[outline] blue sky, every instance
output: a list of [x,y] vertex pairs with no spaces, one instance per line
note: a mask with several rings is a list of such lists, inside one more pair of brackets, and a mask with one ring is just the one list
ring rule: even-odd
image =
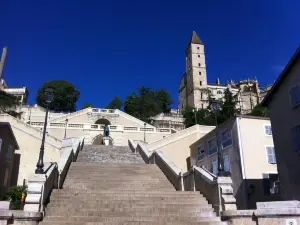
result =
[[8,46],[8,56],[3,76],[10,86],[28,86],[30,93],[29,103],[34,103],[37,90],[44,82],[55,79],[65,79],[74,84],[81,91],[78,108],[85,102],[92,102],[98,107],[105,107],[114,96],[120,96],[123,100],[139,86],[144,85],[153,89],[166,88],[173,96],[175,108],[178,102],[178,91],[180,79],[185,69],[185,50],[193,30],[195,30],[205,44],[208,80],[213,83],[218,76],[223,83],[230,79],[237,80],[256,76],[261,84],[265,85],[275,80],[300,43],[300,0],[284,0],[220,1],[207,1],[201,0],[179,1],[151,0],[153,1],[129,0],[125,1],[117,0],[104,1],[100,0],[55,0],[49,1],[25,0],[1,0],[0,13],[0,47]]

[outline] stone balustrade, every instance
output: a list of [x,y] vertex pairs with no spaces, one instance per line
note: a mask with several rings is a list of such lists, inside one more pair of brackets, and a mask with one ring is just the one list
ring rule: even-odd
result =
[[200,191],[207,199],[210,204],[212,204],[216,212],[220,214],[221,211],[236,210],[236,201],[233,195],[232,181],[230,177],[218,177],[203,168],[200,168],[196,166],[192,167],[191,170],[183,174],[181,170],[172,162],[165,157],[161,151],[158,150],[150,151],[149,152],[148,145],[139,141],[128,140],[128,144],[133,152],[139,152],[139,153],[146,163],[152,164],[156,164],[160,168],[177,190],[186,191]]
[[[113,125],[109,125],[109,127],[110,131],[127,132],[135,132],[156,133],[164,133],[169,134],[174,133],[174,129],[163,128],[159,128],[151,127],[147,128],[134,126],[129,126]],[[65,122],[57,123],[59,122],[50,122],[47,126],[47,128],[65,129],[66,125],[67,125],[67,129],[78,129],[82,130],[83,129],[98,130],[103,131],[104,127],[104,125],[99,124],[79,123],[72,123],[66,124]],[[42,128],[44,126],[44,122],[30,122],[31,127],[38,127]]]
[[44,174],[33,174],[28,180],[28,193],[25,202],[24,211],[31,212],[44,212],[44,207],[48,200],[53,189],[61,188],[65,179],[66,175],[71,164],[71,162],[76,161],[78,153],[82,150],[84,143],[84,138],[69,138],[63,140],[61,151],[61,155],[60,159],[58,163],[45,163],[44,169],[46,173]]
[[156,164],[162,171],[177,190],[184,191],[184,189],[182,173],[181,169],[177,167],[174,163],[167,159],[161,151],[151,151],[153,152],[148,151],[146,143],[140,142],[142,141],[134,141],[130,139],[129,138],[128,143],[128,144],[130,148],[133,152],[138,152],[146,163],[151,164]]

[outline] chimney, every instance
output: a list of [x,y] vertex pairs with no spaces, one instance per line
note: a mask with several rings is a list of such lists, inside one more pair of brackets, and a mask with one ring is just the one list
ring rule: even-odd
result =
[[219,85],[220,85],[220,79],[218,77],[216,80],[216,84]]
[[2,55],[0,63],[0,80],[2,77],[2,75],[5,63],[7,52],[7,47],[4,47],[2,53]]

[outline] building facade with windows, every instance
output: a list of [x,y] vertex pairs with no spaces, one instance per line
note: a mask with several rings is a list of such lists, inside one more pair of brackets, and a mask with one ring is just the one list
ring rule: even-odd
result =
[[207,108],[209,104],[209,98],[211,98],[223,101],[225,88],[228,88],[233,94],[237,96],[237,107],[241,114],[247,114],[261,101],[267,90],[260,88],[257,79],[248,79],[235,82],[231,80],[226,83],[228,84],[221,84],[219,79],[217,78],[215,83],[208,83],[206,66],[206,62],[204,44],[200,39],[196,32],[194,30],[186,51],[186,70],[181,79],[179,89],[179,110],[182,111],[187,106],[195,108]]
[[300,200],[300,47],[299,47],[272,87],[270,91],[266,96],[262,104],[269,108],[274,140],[274,144],[276,152],[276,157],[278,164],[278,169],[280,181],[280,187],[283,200]]
[[273,142],[271,125],[268,118],[248,116],[237,116],[230,119],[213,130],[194,143],[190,146],[191,154],[191,165],[195,165],[206,168],[216,175],[218,171],[217,160],[217,155],[218,147],[221,151],[225,171],[229,173],[233,181],[233,186],[234,194],[237,200],[238,209],[256,208],[256,201],[269,201],[280,200],[278,185],[278,178],[276,160]]

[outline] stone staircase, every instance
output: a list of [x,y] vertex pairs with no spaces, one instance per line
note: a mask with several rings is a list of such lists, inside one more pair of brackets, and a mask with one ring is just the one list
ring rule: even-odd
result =
[[62,189],[53,191],[50,198],[50,202],[47,206],[45,216],[42,225],[77,225],[81,224],[92,225],[160,225],[166,224],[173,225],[193,224],[212,225],[228,224],[221,221],[215,214],[211,206],[207,202],[205,198],[197,192],[177,192],[159,168],[153,164],[145,164],[139,155],[132,153],[128,147],[98,146],[88,145],[79,154],[77,162],[72,163]]

